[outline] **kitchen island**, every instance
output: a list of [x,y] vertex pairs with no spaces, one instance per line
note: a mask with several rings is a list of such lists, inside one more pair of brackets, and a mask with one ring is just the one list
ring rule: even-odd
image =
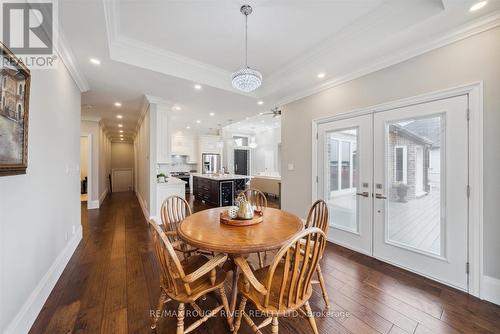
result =
[[230,174],[205,174],[196,173],[191,174],[193,179],[193,193],[196,199],[198,199],[206,203],[220,207],[221,206],[228,206],[233,205],[235,198],[241,191],[245,189],[250,176]]

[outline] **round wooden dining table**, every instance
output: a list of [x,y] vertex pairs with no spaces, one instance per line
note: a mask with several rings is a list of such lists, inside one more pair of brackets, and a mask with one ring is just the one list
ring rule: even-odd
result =
[[[277,249],[281,247],[289,239],[302,230],[304,226],[302,221],[294,214],[274,208],[265,208],[263,215],[263,222],[255,225],[245,226],[237,226],[227,225],[220,222],[220,214],[228,209],[227,207],[222,207],[205,210],[195,213],[184,219],[178,226],[178,236],[187,243],[200,249],[227,254],[232,259],[239,256]],[[233,275],[231,296],[230,315],[233,319],[236,305],[237,293],[237,288],[239,273],[239,267],[232,263]]]

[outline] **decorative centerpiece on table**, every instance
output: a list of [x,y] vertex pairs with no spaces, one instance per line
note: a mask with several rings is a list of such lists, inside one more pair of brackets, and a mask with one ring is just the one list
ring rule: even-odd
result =
[[228,225],[239,226],[247,226],[257,224],[263,222],[263,212],[256,210],[256,207],[251,204],[247,199],[244,193],[240,193],[235,201],[235,206],[229,207],[230,208],[226,211],[221,212],[220,217],[220,222]]

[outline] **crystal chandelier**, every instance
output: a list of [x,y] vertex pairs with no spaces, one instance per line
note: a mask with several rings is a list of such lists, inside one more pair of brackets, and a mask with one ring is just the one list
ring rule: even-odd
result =
[[246,92],[250,92],[256,89],[261,86],[262,80],[262,74],[256,70],[252,69],[247,65],[248,55],[247,27],[248,17],[253,11],[251,5],[244,5],[240,8],[240,12],[245,16],[245,67],[240,69],[232,74],[232,83],[233,87],[239,90]]

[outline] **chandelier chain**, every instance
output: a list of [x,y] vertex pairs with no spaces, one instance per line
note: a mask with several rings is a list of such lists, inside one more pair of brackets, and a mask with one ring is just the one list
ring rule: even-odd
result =
[[245,67],[248,67],[248,14],[245,14]]

